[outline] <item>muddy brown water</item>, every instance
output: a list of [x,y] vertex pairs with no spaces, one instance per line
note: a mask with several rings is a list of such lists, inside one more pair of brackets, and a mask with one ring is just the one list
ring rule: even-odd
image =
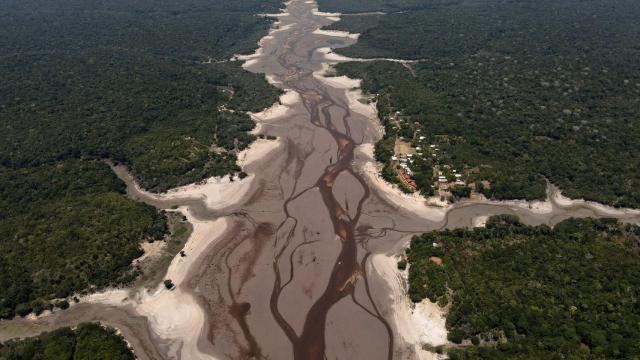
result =
[[[554,203],[552,213],[539,214],[518,206],[486,202],[464,202],[452,208],[442,221],[430,221],[386,200],[359,170],[364,160],[354,151],[359,144],[373,143],[379,139],[378,120],[352,111],[344,90],[333,88],[314,77],[313,72],[322,69],[323,55],[315,50],[325,47],[350,45],[354,40],[314,34],[314,30],[332,21],[313,14],[314,3],[296,0],[287,5],[288,16],[280,17],[280,27],[284,27],[262,43],[263,55],[248,70],[269,74],[284,88],[300,93],[301,101],[294,105],[286,117],[262,124],[262,133],[279,137],[284,144],[282,150],[244,169],[256,174],[255,185],[241,203],[211,212],[199,199],[166,202],[154,200],[132,188],[133,179],[121,169],[118,173],[129,185],[130,196],[162,208],[186,204],[197,218],[205,220],[227,215],[233,223],[224,235],[210,246],[188,278],[187,285],[207,314],[207,325],[200,340],[199,350],[221,359],[404,359],[415,357],[410,346],[397,336],[396,324],[392,322],[388,283],[366,267],[372,254],[398,254],[412,235],[435,229],[470,226],[474,217],[507,213],[516,214],[527,224],[553,224],[572,216],[604,216],[608,214],[589,205],[560,206]],[[154,335],[145,319],[130,308],[92,304],[81,304],[68,310],[35,321],[22,319],[0,322],[0,340],[18,336],[28,336],[60,326],[95,320],[120,328],[141,359],[163,359],[169,342]],[[637,215],[624,215],[626,221],[638,221]]]

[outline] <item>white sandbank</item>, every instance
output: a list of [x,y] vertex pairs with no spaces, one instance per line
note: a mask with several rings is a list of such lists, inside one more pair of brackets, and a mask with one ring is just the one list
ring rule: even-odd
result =
[[336,12],[330,13],[332,12],[323,12],[319,11],[317,7],[312,9],[312,14],[318,16],[327,18],[327,17],[340,19],[341,13]]
[[563,207],[570,207],[578,205],[587,206],[599,212],[612,216],[640,215],[640,209],[620,208],[616,208],[599,203],[582,199],[571,199],[563,195],[560,190],[552,186],[549,192],[551,201],[557,205]]
[[[339,62],[361,62],[384,61],[406,64],[416,63],[420,61],[418,60],[395,59],[393,58],[352,58],[335,53],[330,47],[326,47],[320,48],[317,51],[323,54],[325,61],[334,63]],[[358,36],[360,34],[354,34]]]
[[284,94],[280,97],[280,101],[272,106],[260,112],[254,113],[248,113],[251,117],[256,123],[267,122],[274,120],[280,119],[287,116],[289,111],[293,106],[301,101],[300,95],[296,92],[292,90],[286,90]]
[[199,221],[191,216],[187,208],[183,206],[180,210],[187,217],[188,221],[193,224],[193,230],[184,248],[185,257],[176,256],[170,264],[165,278],[170,279],[176,286],[174,290],[169,290],[162,284],[152,293],[146,291],[141,294],[136,309],[140,314],[146,316],[154,332],[160,337],[167,340],[172,340],[171,351],[175,356],[179,351],[182,359],[215,359],[211,356],[198,351],[197,343],[201,336],[204,329],[206,314],[191,294],[184,290],[183,283],[207,248],[219,238],[228,229],[228,221],[224,218],[220,218],[215,221]]
[[[374,157],[374,144],[366,144],[358,145],[355,151],[356,158],[364,160],[360,170],[366,177],[370,185],[375,186],[379,191],[387,200],[401,208],[406,209],[421,217],[435,221],[443,220],[446,213],[446,209],[427,206],[426,199],[417,193],[411,194],[404,194],[398,187],[387,182],[381,178],[380,173],[379,165]],[[369,118],[381,136],[384,130],[378,118],[376,104],[374,103],[365,104],[360,101],[364,96],[361,89],[361,80],[355,79],[351,79],[345,76],[328,77],[323,75],[331,68],[325,64],[321,70],[314,72],[314,76],[327,85],[336,89],[343,89],[349,102],[349,107],[351,111],[356,112]]]
[[183,283],[201,255],[205,253],[206,248],[213,243],[226,231],[228,224],[226,218],[221,218],[215,221],[199,221],[192,216],[186,207],[178,208],[193,225],[193,230],[184,248],[185,257],[177,256],[173,259],[164,278],[169,279],[175,284],[174,290],[169,290],[161,283],[153,292],[142,289],[136,294],[130,295],[129,290],[123,289],[114,289],[82,297],[81,302],[97,303],[114,306],[131,305],[137,313],[147,318],[153,333],[169,343],[169,355],[174,358],[179,356],[184,359],[202,359],[215,360],[213,356],[199,352],[197,344],[204,330],[206,314],[191,294],[184,289]]
[[489,218],[489,216],[477,216],[472,219],[472,226],[475,228],[481,228],[485,227],[487,222]]
[[[238,203],[249,191],[255,176],[251,174],[245,178],[239,181],[236,177],[233,181],[229,175],[222,177],[212,177],[201,183],[187,185],[172,189],[164,193],[155,193],[149,192],[143,189],[136,183],[134,186],[138,192],[149,198],[162,201],[173,200],[201,199],[205,205],[210,210],[218,210]],[[251,156],[253,161],[257,160],[257,156]]]
[[549,200],[541,201],[537,200],[533,201],[521,200],[506,200],[494,201],[484,199],[486,200],[479,201],[479,203],[495,204],[511,206],[516,207],[527,210],[535,214],[550,214],[553,210],[553,204]]
[[406,274],[401,273],[397,267],[397,258],[381,254],[377,254],[372,256],[370,264],[379,276],[386,280],[391,289],[388,300],[391,305],[392,317],[398,335],[404,346],[410,346],[418,359],[425,360],[434,360],[439,359],[439,354],[421,349],[424,344],[439,346],[447,343],[447,336],[445,311],[436,304],[426,300],[414,306],[406,294]]
[[347,31],[331,30],[326,30],[316,29],[312,34],[321,35],[335,37],[341,37],[348,38],[356,40],[359,38],[359,34],[346,32]]
[[251,143],[248,148],[240,152],[237,156],[237,163],[243,170],[246,166],[263,158],[275,151],[281,148],[283,144],[280,139],[272,140],[262,139],[258,139]]
[[293,24],[281,26],[281,21],[279,20],[273,24],[273,26],[267,35],[260,39],[257,43],[258,47],[253,54],[236,54],[229,60],[234,61],[244,61],[242,67],[246,69],[256,63],[261,56],[263,56],[264,52],[263,47],[265,42],[269,40],[273,40],[274,38],[273,34],[277,32],[284,31],[290,28]]
[[330,65],[324,63],[321,69],[313,73],[314,77],[327,85],[336,89],[341,89],[345,91],[345,95],[349,102],[349,107],[351,111],[358,113],[367,117],[370,119],[372,124],[376,127],[378,132],[379,132],[381,136],[384,130],[378,119],[377,108],[375,102],[364,103],[359,100],[366,98],[361,89],[361,79],[351,79],[346,76],[326,76],[327,72],[331,69]]
[[[313,72],[315,77],[327,85],[336,89],[341,89],[345,91],[345,95],[349,102],[349,109],[352,111],[368,117],[373,121],[375,121],[374,125],[379,126],[379,122],[377,118],[376,102],[364,103],[359,100],[366,98],[361,89],[361,80],[351,79],[345,76],[329,77],[322,76],[320,71],[317,72]],[[377,130],[381,131],[383,130],[379,129]]]

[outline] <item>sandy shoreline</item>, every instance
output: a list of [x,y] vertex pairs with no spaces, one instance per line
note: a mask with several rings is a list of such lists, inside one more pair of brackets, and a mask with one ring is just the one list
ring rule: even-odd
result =
[[420,303],[414,305],[408,297],[406,291],[406,275],[397,269],[397,261],[395,257],[382,254],[377,254],[371,257],[370,266],[381,278],[386,279],[391,292],[387,301],[394,303],[391,307],[395,310],[392,315],[393,320],[399,340],[406,346],[410,347],[417,358],[423,360],[434,360],[442,358],[437,354],[422,349],[423,345],[437,346],[447,344],[446,316],[445,311],[436,304],[431,302],[427,299]]
[[[284,338],[282,327],[275,324],[269,300],[274,284],[274,264],[288,283],[275,300],[282,316],[299,330],[305,325],[307,311],[325,289],[331,270],[341,265],[335,258],[340,242],[317,190],[318,177],[338,158],[337,149],[325,130],[307,123],[309,105],[313,96],[306,93],[304,100],[297,91],[285,90],[278,103],[260,112],[249,114],[257,125],[253,133],[277,136],[276,140],[258,139],[238,155],[238,164],[250,174],[242,180],[222,177],[173,189],[161,194],[146,192],[133,182],[136,191],[151,199],[173,202],[194,228],[184,247],[186,256],[173,258],[165,276],[177,286],[171,291],[162,284],[151,290],[114,289],[83,297],[81,302],[130,309],[144,320],[169,358],[196,359],[238,358],[247,347],[261,358],[290,358],[288,346],[296,341]],[[326,76],[332,64],[343,61],[374,61],[341,57],[326,47],[316,50],[318,42],[334,37],[346,44],[357,39],[357,34],[314,29],[307,25],[318,23],[318,18],[308,16],[308,9],[315,1],[295,1],[291,14],[306,13],[292,34],[277,34],[294,28],[289,12],[261,15],[277,18],[268,34],[259,41],[259,47],[253,54],[233,56],[247,70],[262,71],[269,66],[275,68],[266,77],[270,83],[280,85],[303,73],[305,83],[322,90],[327,110],[320,119],[333,122],[342,132],[346,128],[339,120],[350,119],[355,148],[353,160],[333,185],[334,198],[353,217],[365,188],[374,194],[364,202],[363,219],[353,227],[359,232],[371,228],[371,236],[357,245],[356,255],[372,255],[362,264],[375,297],[365,297],[359,267],[345,285],[353,284],[355,297],[381,306],[380,319],[371,320],[375,305],[358,307],[346,300],[333,308],[327,326],[326,358],[354,358],[349,351],[374,349],[374,357],[360,351],[355,358],[384,358],[376,352],[387,337],[382,323],[393,328],[391,351],[398,351],[396,358],[440,359],[444,357],[422,349],[425,344],[435,346],[448,344],[444,309],[427,300],[414,305],[407,296],[407,273],[397,268],[397,257],[412,234],[443,227],[453,206],[432,207],[425,198],[417,194],[408,195],[382,178],[374,154],[374,140],[384,135],[375,104],[361,91],[361,80]],[[518,208],[537,215],[552,214],[557,206],[592,206],[564,198],[557,191],[545,202],[510,201],[498,202],[479,200],[461,204],[466,206],[491,205],[502,208]],[[488,217],[476,207],[476,213],[460,215],[474,226],[484,226]],[[322,17],[320,24],[339,20],[339,14],[320,12],[314,7],[313,16]],[[290,67],[275,65],[276,54],[299,61]],[[284,50],[290,39],[301,33],[310,38],[299,38],[299,48]],[[241,320],[259,346],[253,347],[241,332]],[[235,305],[250,305],[245,315],[230,314]],[[324,63],[303,63],[308,49],[315,49],[319,54],[308,58]],[[192,200],[200,202],[213,213],[198,217],[198,206]],[[277,246],[286,251],[279,265],[275,255]],[[279,225],[283,203],[289,219]],[[282,167],[275,160],[287,156]],[[224,216],[232,213],[242,214],[232,219]],[[216,325],[230,330],[212,329]],[[349,172],[358,174],[358,182]],[[349,112],[352,118],[340,117]],[[227,291],[234,296],[219,295]],[[331,343],[331,336],[340,338]]]
[[[199,347],[199,341],[203,337],[207,321],[205,311],[192,294],[186,290],[184,282],[195,269],[199,259],[206,253],[206,249],[216,242],[227,231],[229,219],[221,218],[211,221],[199,221],[187,206],[179,209],[193,225],[193,231],[185,245],[186,257],[176,256],[169,267],[166,277],[172,280],[176,287],[173,291],[167,290],[162,284],[152,293],[144,293],[139,297],[136,309],[140,314],[146,316],[153,331],[160,337],[171,342],[170,352],[176,357],[184,359],[215,359],[212,355],[202,352]],[[164,194],[149,194],[164,199],[201,198],[209,209],[218,209],[236,204],[242,201],[254,185],[255,174],[250,174],[245,179],[232,181],[228,176],[221,178],[212,178],[202,185],[194,184],[171,190]],[[282,139],[273,140],[257,139],[247,148],[238,154],[238,165],[244,169],[263,160],[272,154],[283,151]],[[277,103],[259,113],[250,113],[251,118],[257,123],[258,132],[262,124],[275,121],[288,115],[292,106],[300,101],[299,95],[292,91],[285,91]],[[261,39],[254,54],[234,57],[234,59],[244,61],[243,67],[247,69],[256,63],[265,55],[263,51],[264,44],[273,39],[273,34],[290,29],[292,25],[282,26],[279,19],[272,26],[268,34]],[[290,15],[284,10],[279,14],[265,14],[265,16],[280,18]],[[266,77],[270,83],[276,82],[274,78]]]
[[[361,161],[360,172],[365,175],[370,185],[389,201],[399,207],[406,209],[419,216],[434,221],[439,221],[443,220],[446,213],[446,209],[426,205],[428,200],[417,194],[405,194],[397,187],[385,181],[380,175],[379,165],[375,159],[374,154],[374,143],[365,143],[358,146],[356,150],[356,158]],[[357,79],[351,79],[345,76],[325,76],[330,67],[326,64],[321,70],[314,72],[314,76],[329,86],[334,88],[343,90],[349,102],[349,108],[353,111],[366,116],[371,122],[378,132],[381,138],[384,130],[379,120],[375,103],[373,102],[366,104],[359,100],[365,97],[361,89],[361,80]]]
[[[391,319],[401,342],[410,347],[418,359],[431,360],[439,359],[439,355],[422,349],[423,344],[437,346],[447,343],[447,332],[445,324],[445,313],[439,306],[428,301],[412,306],[406,292],[406,279],[397,267],[397,258],[383,254],[374,254],[371,259],[370,266],[386,283],[391,290],[389,295],[390,308],[392,312]],[[374,156],[375,143],[363,143],[356,148],[355,155],[359,162],[358,171],[364,175],[367,182],[377,193],[399,208],[405,209],[418,216],[433,221],[443,221],[447,209],[428,206],[425,198],[418,194],[405,194],[397,187],[385,181],[380,175],[379,165]],[[325,76],[333,63],[354,60],[337,54],[327,47],[316,50],[324,55],[325,61],[321,70],[314,72],[314,76],[330,87],[343,90],[351,110],[367,117],[378,132],[378,136],[382,137],[384,130],[379,119],[376,106],[373,102],[366,104],[359,100],[365,98],[361,88],[361,80],[349,78],[345,76]],[[357,39],[359,35],[342,32],[321,32],[320,35],[330,35]],[[332,17],[337,14],[322,14],[321,16]]]
[[[207,317],[205,311],[188,289],[185,283],[208,248],[228,230],[228,221],[225,217],[210,221],[197,220],[189,206],[180,206],[177,211],[181,212],[193,226],[193,230],[184,247],[185,257],[178,255],[172,260],[165,277],[173,282],[176,288],[169,290],[162,284],[152,291],[142,289],[132,294],[130,289],[114,289],[92,294],[82,298],[82,302],[116,306],[132,306],[138,314],[146,317],[153,333],[168,344],[168,356],[172,358],[193,359],[216,359],[213,355],[202,352],[198,345],[207,325]],[[187,200],[200,199],[209,210],[216,210],[235,205],[241,202],[254,186],[255,174],[250,174],[242,180],[228,176],[210,178],[201,183],[187,185],[172,189],[164,193],[152,193],[142,189],[134,180],[133,185],[136,191],[146,197],[160,201]],[[238,154],[238,165],[244,169],[259,162],[282,149],[281,139],[274,140],[256,139],[249,147]],[[299,94],[288,90],[281,97],[279,102],[261,112],[249,114],[259,127],[261,123],[276,120],[286,115],[292,105],[300,101]],[[275,22],[269,33],[259,41],[259,47],[254,54],[234,56],[233,60],[244,61],[243,67],[249,67],[263,55],[263,44],[273,38],[272,33],[289,29],[290,25],[281,27],[279,22]],[[283,17],[288,15],[284,12],[280,14],[267,14],[267,16]]]
[[313,34],[326,36],[337,37],[342,37],[349,38],[355,40],[359,39],[359,34],[350,33],[345,31],[333,30],[324,30],[318,29],[313,31]]

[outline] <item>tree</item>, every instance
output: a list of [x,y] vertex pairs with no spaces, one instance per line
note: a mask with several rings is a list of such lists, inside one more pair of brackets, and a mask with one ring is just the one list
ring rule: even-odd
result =
[[174,283],[169,279],[167,279],[163,282],[166,289],[173,290],[175,287]]

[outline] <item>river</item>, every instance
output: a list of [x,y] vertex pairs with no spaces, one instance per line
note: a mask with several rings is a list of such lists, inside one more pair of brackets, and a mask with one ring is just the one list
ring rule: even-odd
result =
[[[538,207],[522,202],[465,201],[447,210],[428,208],[418,200],[403,195],[377,177],[370,149],[382,135],[374,104],[358,101],[359,93],[353,82],[343,78],[325,78],[322,74],[327,68],[327,48],[352,44],[357,38],[340,33],[318,32],[319,28],[336,21],[335,15],[318,13],[314,1],[292,0],[278,17],[276,28],[261,41],[261,49],[244,64],[249,71],[265,73],[272,82],[288,92],[286,110],[267,113],[260,119],[259,132],[278,137],[278,148],[243,168],[252,178],[227,193],[244,191],[237,201],[212,208],[199,196],[164,198],[137,189],[132,178],[121,167],[115,170],[128,184],[129,195],[164,209],[178,205],[203,232],[191,258],[179,273],[184,275],[174,293],[160,289],[153,295],[141,295],[139,288],[95,301],[82,302],[68,310],[32,320],[19,319],[0,323],[0,340],[13,336],[26,336],[64,325],[73,325],[81,321],[98,320],[120,329],[141,359],[181,358],[186,359],[397,359],[422,358],[421,346],[403,334],[404,321],[397,308],[406,305],[406,295],[394,285],[399,277],[377,269],[373,259],[380,256],[391,257],[401,253],[412,235],[435,229],[471,226],[475,220],[494,214],[509,213],[518,215],[525,224],[553,224],[572,216],[612,216],[637,223],[639,212],[610,209],[596,204],[564,200],[550,187],[550,200]],[[183,321],[189,316],[189,326],[174,326],[170,321]]]

